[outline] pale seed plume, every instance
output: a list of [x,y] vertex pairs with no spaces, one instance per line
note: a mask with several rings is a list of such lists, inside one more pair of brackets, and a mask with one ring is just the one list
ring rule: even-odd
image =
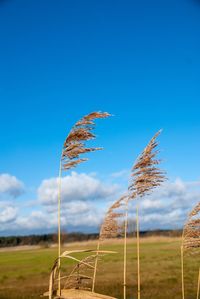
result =
[[143,196],[151,192],[155,187],[159,186],[166,180],[164,172],[157,167],[161,161],[156,158],[159,152],[158,150],[154,150],[158,147],[157,137],[160,135],[161,131],[158,131],[150,141],[142,153],[138,158],[135,163],[132,169],[131,180],[129,187],[129,199],[133,199],[137,196]]
[[98,260],[99,256],[100,243],[105,240],[107,239],[121,237],[125,237],[126,235],[126,228],[125,221],[127,221],[126,216],[126,211],[128,200],[128,199],[127,195],[125,195],[121,197],[115,202],[112,205],[108,210],[105,217],[100,229],[99,238],[97,246],[97,254],[94,267],[93,280],[92,291],[94,292],[96,277]]
[[[132,169],[130,185],[129,186],[129,200],[137,199],[144,196],[148,194],[155,188],[161,185],[161,183],[165,181],[165,177],[164,172],[160,170],[158,166],[160,163],[156,156],[160,152],[156,149],[158,145],[157,141],[157,137],[160,135],[161,131],[158,131],[150,141],[142,153],[136,161]],[[137,251],[137,289],[138,299],[140,299],[141,289],[140,261],[140,244],[139,221],[139,206],[137,203],[136,210],[136,229]]]
[[96,137],[94,133],[92,132],[95,128],[95,124],[94,120],[97,119],[102,118],[106,118],[110,116],[110,114],[106,112],[93,112],[85,116],[77,122],[75,124],[66,139],[63,146],[62,155],[62,169],[64,170],[68,170],[71,168],[75,167],[79,164],[88,160],[85,158],[80,158],[80,155],[84,154],[98,150],[100,150],[103,148],[94,148],[86,147],[85,143],[90,140],[94,139]]
[[188,219],[184,227],[183,232],[183,239],[182,243],[183,249],[185,252],[193,254],[194,253],[200,249],[200,201],[194,208],[189,215]]
[[127,197],[128,196],[124,195],[111,206],[107,212],[100,230],[99,240],[102,241],[109,238],[115,238],[119,236],[123,235],[123,231],[124,227],[123,222],[123,218],[126,214],[124,213]]

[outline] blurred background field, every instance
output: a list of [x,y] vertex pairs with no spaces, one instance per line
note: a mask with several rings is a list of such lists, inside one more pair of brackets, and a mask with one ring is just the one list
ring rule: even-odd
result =
[[[17,247],[1,249],[0,254],[0,299],[20,299],[39,298],[42,293],[47,290],[50,270],[57,255],[57,250],[55,247],[47,248],[26,246],[28,247]],[[141,275],[142,279],[141,290],[141,297],[145,299],[167,299],[171,298],[176,299],[181,298],[181,280],[180,257],[180,245],[181,239],[178,237],[144,237],[141,242]],[[115,242],[111,241],[107,241],[102,248],[117,251],[117,254],[107,255],[99,262],[99,270],[97,277],[96,291],[102,293],[114,296],[120,299],[122,298],[123,264],[123,244],[122,240],[116,240]],[[136,280],[136,249],[135,240],[129,238],[128,243],[128,298],[133,299],[137,297]],[[199,264],[195,256],[186,258],[185,272],[186,292],[186,298],[191,299],[196,297],[196,291],[198,268]],[[84,249],[88,248],[95,249],[96,241],[70,243],[69,245],[63,247],[63,250],[74,249]],[[72,262],[65,261],[69,271],[73,265]]]

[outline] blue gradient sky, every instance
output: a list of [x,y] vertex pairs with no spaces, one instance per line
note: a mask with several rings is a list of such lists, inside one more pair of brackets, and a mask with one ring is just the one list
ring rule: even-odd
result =
[[200,1],[195,0],[109,1],[64,1],[0,0],[0,99],[1,103],[0,114],[0,173],[8,173],[15,176],[26,185],[27,191],[21,201],[35,198],[35,191],[43,179],[57,176],[60,150],[64,139],[73,123],[83,115],[94,110],[108,111],[115,115],[110,119],[99,121],[97,126],[98,144],[105,147],[105,151],[91,155],[88,163],[82,166],[76,171],[89,173],[95,171],[103,179],[111,173],[130,168],[134,160],[153,134],[160,128],[165,129],[160,139],[163,157],[165,161],[163,165],[172,181],[179,177],[185,181],[196,181],[200,179],[200,157],[199,153],[200,141],[200,86],[199,81],[200,59]]

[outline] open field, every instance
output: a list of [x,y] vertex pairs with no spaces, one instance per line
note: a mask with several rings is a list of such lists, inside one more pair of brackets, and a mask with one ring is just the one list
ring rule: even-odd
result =
[[[40,294],[47,290],[50,270],[57,253],[56,248],[38,249],[27,248],[19,250],[0,251],[0,299],[19,299],[40,298]],[[141,239],[141,276],[142,280],[141,291],[141,299],[181,299],[181,280],[180,257],[180,238],[154,237]],[[122,241],[118,240],[114,244],[110,242],[106,243],[102,248],[116,251],[120,253],[107,256],[100,263],[99,272],[97,278],[96,291],[121,298],[122,298],[122,283],[123,257],[122,252],[123,250]],[[186,289],[186,299],[191,299],[196,298],[196,289],[199,260],[194,257],[188,257],[186,263],[185,275]],[[136,245],[129,239],[128,246],[128,298],[133,299],[137,297],[136,294]],[[71,249],[83,249],[90,248],[95,249],[96,241],[88,243],[87,242],[70,244],[62,250]]]

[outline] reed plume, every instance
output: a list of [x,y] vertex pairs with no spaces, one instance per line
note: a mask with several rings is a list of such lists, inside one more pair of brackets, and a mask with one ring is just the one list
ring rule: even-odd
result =
[[[181,255],[181,259],[182,279],[182,298],[184,299],[185,297],[184,276],[184,254],[191,255],[195,255],[193,254],[199,253],[200,245],[200,201],[193,209],[189,214],[188,218],[185,225],[184,225],[182,238]],[[199,270],[198,280],[197,291],[197,299],[199,298],[200,284],[200,267]]]
[[[124,234],[123,227],[123,221],[119,221],[124,217],[124,213],[123,211],[126,204],[127,195],[126,197],[125,195],[121,197],[116,201],[112,205],[108,210],[105,217],[103,222],[101,226],[99,237],[99,241],[103,241],[103,240],[111,238],[115,238]],[[119,210],[123,209],[122,210],[122,211]]]
[[[195,253],[195,251],[198,251],[200,247],[200,218],[194,217],[197,216],[200,210],[200,204],[198,204],[193,210],[191,214],[190,212],[189,218],[185,226],[184,225],[183,238],[183,250],[189,254]],[[197,211],[198,209],[198,213]]]
[[[142,153],[138,158],[135,163],[132,169],[131,177],[131,181],[128,190],[128,195],[124,195],[111,206],[106,214],[105,218],[100,230],[99,241],[98,240],[97,253],[100,247],[100,241],[109,238],[121,236],[124,235],[124,299],[126,299],[126,264],[127,236],[128,214],[128,203],[130,200],[137,199],[144,196],[148,194],[155,188],[165,181],[165,177],[164,172],[159,169],[158,166],[161,161],[155,158],[159,152],[158,150],[154,150],[158,147],[157,138],[160,135],[161,131],[158,131],[150,141],[149,143]],[[137,225],[137,253],[138,275],[138,299],[140,299],[140,261],[139,238],[139,217],[138,213],[139,209],[137,205],[137,217],[136,221]],[[93,292],[95,283],[97,268],[97,257],[96,259],[95,268],[93,282]],[[118,221],[121,219],[119,218],[124,219],[124,223],[122,221]],[[119,212],[120,208],[122,210]]]
[[99,238],[97,246],[97,254],[95,262],[93,278],[93,282],[92,291],[94,292],[95,285],[96,279],[97,267],[99,255],[100,245],[101,242],[107,239],[120,237],[124,236],[124,291],[124,299],[126,298],[126,245],[127,225],[127,221],[128,213],[127,209],[128,199],[127,195],[124,195],[114,202],[108,210],[106,214],[103,222],[101,226],[100,231]]
[[[60,212],[61,204],[61,183],[62,171],[66,171],[77,166],[79,164],[88,160],[87,158],[82,158],[82,155],[91,152],[102,149],[100,148],[86,147],[86,142],[96,137],[94,133],[95,123],[95,119],[106,118],[110,116],[110,114],[106,112],[93,112],[85,116],[75,123],[67,137],[64,142],[60,162],[59,175],[58,198],[58,258],[59,278],[60,278],[60,264],[61,246]],[[59,295],[61,292],[60,279],[59,279],[58,285]]]
[[[138,199],[147,195],[153,191],[153,189],[159,186],[166,180],[164,172],[158,167],[161,161],[157,157],[159,152],[157,149],[158,144],[157,139],[161,132],[162,131],[158,131],[153,137],[148,144],[142,153],[137,159],[133,166],[131,176],[131,180],[129,186],[129,200]],[[136,215],[137,241],[137,263],[138,285],[138,299],[140,299],[140,267],[140,247],[139,224],[139,203],[137,203]]]
[[103,118],[110,116],[110,114],[106,112],[92,112],[76,122],[66,139],[63,146],[61,161],[62,159],[62,168],[63,170],[67,170],[74,167],[83,162],[87,160],[86,158],[80,158],[80,155],[98,150],[103,149],[101,148],[95,148],[87,147],[85,146],[85,142],[95,138],[96,137],[94,133],[92,131],[94,130],[95,124],[94,120],[96,119]]
[[155,134],[146,147],[142,153],[138,158],[135,163],[132,169],[131,177],[132,177],[129,187],[129,199],[133,199],[137,197],[142,197],[148,194],[156,187],[161,185],[161,183],[165,181],[165,177],[164,172],[160,170],[157,166],[161,161],[155,157],[159,154],[159,150],[154,150],[158,147],[157,137],[161,134],[161,130]]

